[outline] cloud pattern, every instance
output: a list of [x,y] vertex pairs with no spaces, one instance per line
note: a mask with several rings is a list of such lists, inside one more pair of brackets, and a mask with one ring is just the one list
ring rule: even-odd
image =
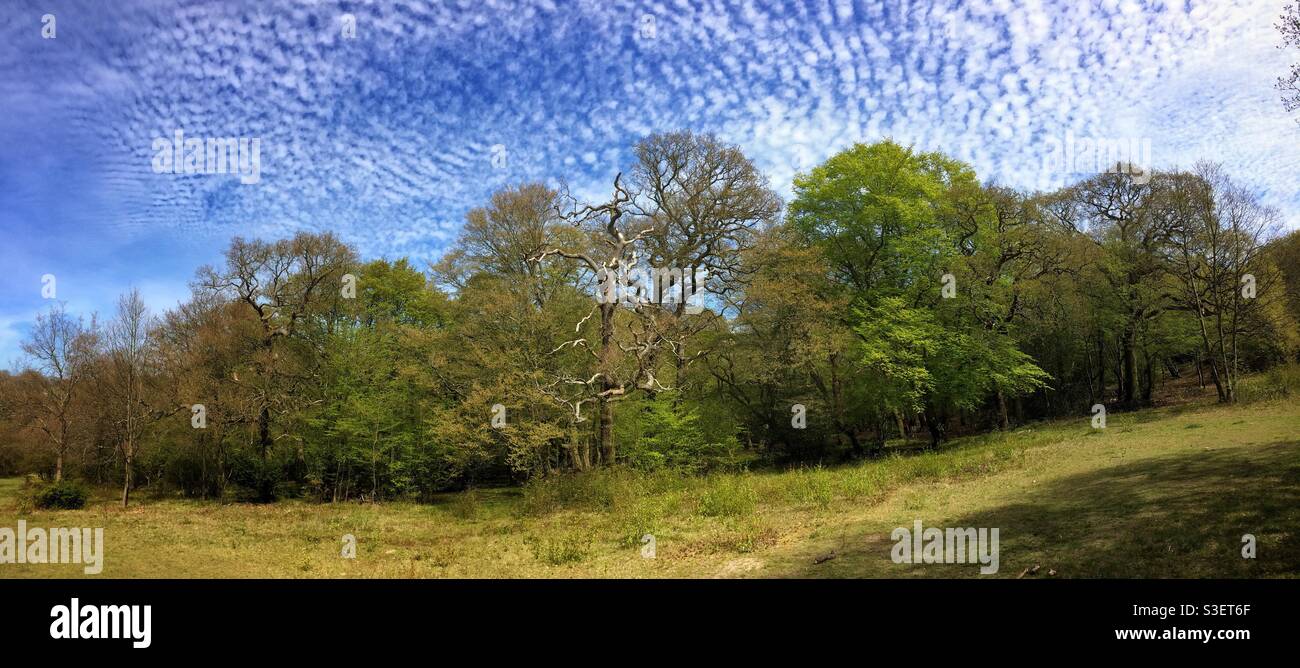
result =
[[[569,184],[576,193],[600,197],[640,136],[678,128],[708,131],[741,146],[787,195],[792,177],[850,144],[888,136],[970,161],[984,179],[1023,188],[1048,189],[1068,178],[1043,168],[1052,141],[1065,137],[1148,138],[1155,167],[1188,167],[1201,158],[1219,161],[1283,213],[1289,227],[1300,226],[1300,126],[1283,110],[1272,83],[1293,56],[1276,49],[1281,0],[1155,1],[939,0],[701,1],[436,0],[428,2],[161,2],[25,1],[0,14],[0,226],[7,231],[0,259],[9,269],[0,298],[0,359],[11,359],[24,324],[39,307],[39,275],[57,269],[69,306],[108,313],[114,295],[129,285],[143,285],[158,309],[181,299],[196,263],[215,261],[231,235],[277,237],[299,229],[332,229],[367,255],[434,260],[455,236],[464,213],[501,185],[527,180]],[[261,181],[243,186],[236,176],[155,174],[152,142],[179,129],[193,137],[258,137],[261,141]],[[41,38],[43,15],[56,17],[56,39]],[[344,36],[344,15],[355,17],[355,38]]]

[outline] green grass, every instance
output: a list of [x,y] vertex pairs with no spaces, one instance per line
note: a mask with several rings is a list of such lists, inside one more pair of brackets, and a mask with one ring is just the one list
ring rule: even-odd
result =
[[[1037,564],[1039,578],[1054,569],[1059,577],[1275,577],[1300,575],[1300,399],[1290,394],[1238,407],[1189,406],[1109,416],[1109,429],[1092,431],[1089,416],[954,441],[937,452],[902,453],[854,465],[694,477],[665,472],[603,471],[539,481],[519,489],[480,489],[442,496],[435,503],[317,504],[294,501],[263,505],[144,498],[125,511],[115,504],[112,490],[99,490],[82,511],[19,511],[19,479],[0,479],[0,525],[105,527],[105,577],[978,577],[977,566],[893,564],[889,532],[919,519],[933,527],[999,527],[1002,577],[1012,577]],[[0,577],[82,577],[77,565],[0,564]],[[1241,535],[1255,534],[1260,554],[1254,561],[1240,558]],[[345,533],[357,538],[357,559],[340,558]],[[644,534],[655,536],[656,558],[642,558]]]

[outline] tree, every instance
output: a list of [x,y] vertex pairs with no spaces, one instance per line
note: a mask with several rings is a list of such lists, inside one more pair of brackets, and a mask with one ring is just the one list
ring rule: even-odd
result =
[[1168,220],[1160,214],[1160,187],[1167,177],[1158,175],[1141,182],[1118,169],[1080,182],[1059,195],[1071,203],[1053,208],[1058,220],[1081,238],[1094,244],[1102,254],[1090,268],[1102,278],[1103,291],[1092,295],[1101,309],[1111,317],[1117,330],[1119,401],[1126,406],[1138,405],[1140,335],[1164,314],[1170,305],[1172,290],[1166,281],[1163,253],[1171,231]]
[[1289,233],[1279,237],[1269,244],[1269,255],[1273,265],[1277,267],[1282,274],[1288,309],[1294,319],[1300,321],[1300,230],[1294,230]]
[[119,298],[116,316],[105,329],[105,371],[97,386],[110,397],[110,414],[118,439],[123,469],[123,487],[121,499],[123,507],[128,506],[130,493],[135,483],[134,466],[139,446],[146,431],[156,421],[178,412],[177,403],[173,400],[174,394],[162,385],[169,370],[161,365],[153,335],[156,326],[137,290],[133,289]]
[[[749,276],[742,259],[744,252],[753,246],[758,233],[775,222],[783,205],[764,177],[738,147],[721,142],[713,136],[684,131],[651,135],[636,145],[636,161],[628,182],[636,196],[630,204],[639,225],[652,231],[644,236],[644,259],[651,269],[672,272],[669,280],[653,286],[653,301],[665,306],[669,312],[657,320],[655,331],[649,336],[660,337],[675,360],[674,386],[683,389],[687,364],[708,354],[707,348],[689,354],[685,346],[722,316],[727,303],[742,290]],[[684,298],[668,300],[662,292],[675,290],[682,295],[701,295],[695,299],[713,298],[716,310],[692,308]]]
[[66,313],[65,306],[60,302],[38,317],[28,339],[21,344],[22,349],[33,361],[40,376],[29,377],[32,387],[28,418],[43,435],[56,456],[55,481],[63,480],[65,462],[72,444],[73,427],[82,391],[93,370],[98,334],[94,320],[88,325]]
[[[870,145],[855,145],[795,179],[795,198],[790,207],[790,222],[806,242],[820,248],[830,267],[832,281],[848,298],[849,308],[842,324],[857,336],[863,363],[884,389],[879,413],[890,409],[920,412],[936,445],[944,439],[951,411],[973,409],[992,392],[1022,393],[1040,387],[1047,375],[1018,350],[1002,316],[990,316],[990,289],[1028,251],[1004,219],[1001,224],[969,166],[937,153],[919,153],[888,140]],[[1014,303],[999,307],[1014,314]],[[973,269],[982,264],[983,276]]]
[[455,245],[433,268],[435,276],[452,289],[463,289],[472,277],[482,275],[509,276],[526,283],[536,307],[540,309],[555,292],[576,282],[575,267],[559,263],[538,263],[529,261],[549,244],[577,244],[580,240],[560,217],[563,204],[559,193],[544,184],[530,183],[514,187],[507,187],[493,193],[487,206],[470,210]]
[[250,311],[255,316],[257,325],[252,338],[251,377],[241,381],[234,375],[234,382],[244,384],[255,397],[259,453],[264,462],[273,444],[272,428],[275,414],[289,411],[303,399],[303,387],[309,387],[312,379],[310,347],[302,347],[313,314],[337,302],[343,275],[355,261],[352,251],[330,234],[299,233],[293,238],[269,243],[235,238],[226,254],[226,265],[221,268],[205,267],[199,271],[199,286]]
[[[595,363],[595,372],[585,378],[565,373],[539,388],[557,401],[571,408],[576,421],[582,421],[582,405],[591,402],[597,403],[599,419],[598,463],[614,464],[616,454],[613,437],[614,403],[638,390],[653,391],[667,389],[657,380],[653,364],[663,340],[656,330],[655,317],[637,295],[632,295],[633,318],[623,319],[631,342],[615,341],[616,314],[625,297],[623,289],[628,283],[629,273],[638,267],[638,243],[654,230],[650,226],[631,230],[623,219],[634,196],[623,184],[621,173],[615,177],[610,201],[600,204],[577,207],[565,214],[564,219],[576,229],[588,233],[587,248],[576,249],[550,245],[529,259],[539,264],[552,255],[575,261],[601,283],[596,295],[596,303],[584,318],[577,323],[575,331],[581,335],[583,325],[599,312],[599,347],[593,350],[585,335],[560,343],[552,352],[580,348],[590,354]],[[630,374],[619,368],[620,356],[630,353],[635,363]],[[563,389],[575,389],[577,394],[566,397]]]
[[1281,228],[1275,211],[1260,204],[1253,194],[1230,180],[1217,165],[1201,163],[1194,174],[1171,174],[1163,179],[1171,249],[1169,265],[1182,284],[1181,303],[1195,315],[1202,346],[1220,402],[1231,403],[1237,399],[1237,383],[1240,372],[1241,337],[1258,327],[1252,325],[1273,301],[1279,301],[1284,289],[1280,276],[1267,260],[1265,243]]
[[[563,392],[554,379],[578,377],[587,367],[587,348],[555,347],[574,331],[569,323],[580,322],[592,303],[590,295],[582,293],[585,266],[559,259],[533,261],[548,243],[567,248],[584,248],[590,231],[568,224],[562,216],[563,198],[555,191],[538,183],[496,191],[487,207],[470,211],[456,244],[434,268],[434,275],[457,292],[450,308],[455,328],[434,335],[432,361],[438,394],[446,398],[427,419],[432,456],[427,463],[442,478],[468,481],[491,461],[504,461],[513,475],[543,474],[561,466],[583,471],[599,458],[578,426],[586,422],[580,405],[561,410]],[[499,405],[505,426],[490,427],[488,409]]]
[[[743,255],[749,277],[735,306],[736,316],[717,336],[718,353],[705,360],[719,388],[745,417],[751,437],[769,445],[783,457],[798,459],[820,458],[838,439],[853,457],[868,452],[862,434],[868,430],[874,433],[874,447],[882,447],[886,436],[880,422],[889,406],[886,398],[878,394],[874,379],[858,361],[853,333],[842,325],[850,304],[847,294],[833,286],[830,269],[819,248],[800,244],[797,233],[787,226],[777,226],[760,234],[757,243]],[[802,422],[796,427],[794,412],[803,409]]]
[[[1278,48],[1300,48],[1300,4],[1289,4],[1284,9],[1279,21],[1275,26],[1281,34],[1283,42]],[[1276,87],[1283,93],[1283,102],[1287,111],[1293,111],[1300,110],[1300,62],[1292,65],[1288,75],[1277,79]]]

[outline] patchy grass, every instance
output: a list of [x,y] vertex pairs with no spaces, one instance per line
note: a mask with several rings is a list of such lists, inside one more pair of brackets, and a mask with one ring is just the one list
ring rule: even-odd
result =
[[[1239,407],[1179,407],[1109,416],[1109,429],[1092,431],[1088,416],[955,441],[937,452],[902,453],[855,465],[692,477],[667,472],[645,475],[622,469],[540,480],[520,489],[481,489],[445,495],[434,503],[316,504],[294,501],[265,505],[145,499],[125,511],[116,505],[111,490],[98,491],[83,510],[22,512],[18,507],[19,479],[0,479],[0,525],[105,527],[105,577],[977,577],[976,565],[912,565],[891,563],[889,532],[919,519],[933,527],[999,527],[1002,577],[1014,577],[1034,565],[1063,577],[1275,577],[1300,575],[1300,400],[1278,391],[1273,399]],[[79,565],[0,564],[0,577],[83,577]],[[1240,558],[1241,536],[1255,534],[1260,555],[1254,561]],[[345,533],[357,537],[357,559],[340,558]],[[655,536],[656,558],[641,558],[643,535]]]

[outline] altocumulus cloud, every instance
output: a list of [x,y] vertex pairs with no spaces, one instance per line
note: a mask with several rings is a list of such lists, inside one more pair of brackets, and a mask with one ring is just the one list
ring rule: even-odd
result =
[[[115,294],[132,283],[174,284],[173,303],[197,263],[213,261],[232,234],[278,236],[299,229],[333,229],[368,256],[435,258],[454,237],[464,212],[503,184],[527,180],[569,183],[577,193],[601,194],[638,137],[681,127],[711,132],[742,146],[785,193],[793,176],[853,142],[889,137],[970,160],[983,178],[1025,188],[1052,188],[1063,178],[1042,168],[1052,140],[1065,137],[1149,138],[1156,167],[1190,166],[1199,158],[1219,161],[1283,212],[1290,228],[1300,224],[1295,176],[1300,165],[1300,127],[1283,111],[1271,83],[1288,65],[1272,26],[1284,2],[1269,0],[1198,2],[893,1],[745,2],[524,1],[156,3],[154,1],[12,3],[0,16],[0,223],[6,231],[0,322],[12,333],[40,307],[33,281],[52,267],[74,276],[74,304],[108,313]],[[236,176],[153,173],[151,142],[178,129],[193,137],[258,137],[261,141],[261,180],[246,186]],[[57,19],[57,38],[41,39],[41,16]],[[12,358],[14,335],[0,339],[0,358]],[[356,37],[344,37],[343,15],[355,16]]]

